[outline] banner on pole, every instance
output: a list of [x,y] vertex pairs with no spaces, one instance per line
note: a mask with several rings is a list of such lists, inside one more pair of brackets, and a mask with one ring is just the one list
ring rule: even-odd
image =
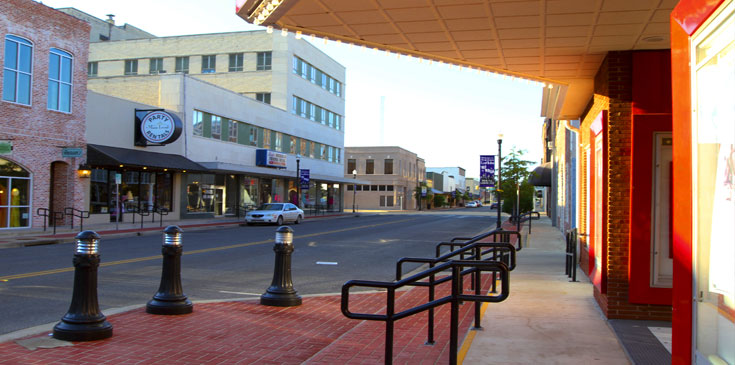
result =
[[495,185],[494,172],[495,174],[495,155],[480,155],[480,187],[494,187]]

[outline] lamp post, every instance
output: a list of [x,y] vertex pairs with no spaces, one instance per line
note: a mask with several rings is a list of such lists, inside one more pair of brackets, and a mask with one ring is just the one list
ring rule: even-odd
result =
[[[355,213],[355,209],[356,189],[356,183],[353,182],[353,203],[352,212]],[[353,179],[356,181],[357,170],[355,169],[352,171],[353,175]]]
[[297,196],[297,201],[296,205],[300,207],[301,207],[300,202],[301,198],[301,194],[300,189],[301,191],[300,185],[301,187],[300,166],[300,161],[301,155],[297,153],[296,158],[296,162],[297,166],[296,173]]
[[501,228],[501,204],[500,193],[502,180],[501,179],[501,173],[502,157],[501,150],[503,134],[499,134],[497,142],[498,142],[498,157],[497,166],[498,184],[496,188],[497,202],[497,217],[496,228],[499,229]]

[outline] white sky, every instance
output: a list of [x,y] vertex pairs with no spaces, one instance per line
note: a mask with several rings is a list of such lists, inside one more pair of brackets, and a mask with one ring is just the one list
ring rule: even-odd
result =
[[[312,43],[347,68],[345,88],[346,105],[345,120],[345,146],[398,146],[416,153],[425,160],[427,167],[459,166],[465,169],[468,177],[479,177],[479,155],[497,153],[497,134],[503,133],[503,155],[507,154],[512,146],[527,150],[526,159],[536,162],[540,161],[542,154],[541,128],[543,120],[540,116],[541,87],[471,70],[426,61],[419,63],[417,59],[371,50],[315,39]],[[260,29],[235,16],[235,0],[128,0],[122,1],[100,0],[45,0],[41,3],[55,8],[73,7],[101,19],[107,19],[106,14],[115,14],[116,25],[127,23],[158,36],[165,36]],[[380,135],[380,97],[385,96],[384,123],[384,136]]]

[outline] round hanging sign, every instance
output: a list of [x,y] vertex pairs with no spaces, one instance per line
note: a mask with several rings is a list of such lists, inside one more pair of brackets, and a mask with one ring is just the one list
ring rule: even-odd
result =
[[147,114],[145,116],[142,120],[140,126],[142,136],[148,141],[152,143],[164,143],[170,139],[173,136],[176,129],[176,125],[173,117],[168,113],[161,111],[155,111]]

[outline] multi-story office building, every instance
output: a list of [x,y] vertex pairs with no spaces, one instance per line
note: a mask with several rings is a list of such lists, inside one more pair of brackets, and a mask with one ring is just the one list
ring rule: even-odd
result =
[[[344,126],[344,67],[310,44],[289,34],[253,31],[228,33],[112,40],[91,43],[88,69],[88,89],[94,92],[102,107],[95,104],[88,114],[88,131],[94,180],[99,180],[89,199],[90,211],[99,216],[119,210],[112,198],[113,179],[116,174],[122,175],[122,196],[131,211],[151,210],[159,207],[169,209],[174,217],[189,218],[241,214],[242,209],[273,201],[291,201],[308,210],[340,211],[342,206]],[[181,138],[166,145],[134,143],[132,124],[136,107],[119,101],[115,97],[142,105],[139,109],[161,109],[181,120]],[[106,114],[105,103],[117,104],[123,115],[113,118]],[[297,183],[297,168],[311,173],[309,182]],[[137,156],[126,163],[121,160],[125,151]],[[156,194],[160,180],[164,184],[165,194]],[[158,175],[155,185],[148,179],[154,170]],[[181,162],[166,168],[164,160]],[[158,160],[155,170],[150,161]],[[190,162],[198,166],[185,168]],[[172,196],[164,200],[157,196]]]
[[370,184],[347,184],[344,202],[345,209],[351,209],[354,203],[360,209],[382,209],[405,210],[418,209],[418,203],[414,193],[417,187],[424,181],[425,171],[425,161],[414,153],[399,147],[345,147],[346,168],[344,174],[346,179],[353,178]]
[[86,143],[84,132],[84,117],[86,101],[86,72],[89,26],[81,21],[32,0],[8,0],[0,2],[0,31],[3,72],[0,76],[0,167],[0,229],[40,227],[45,219],[36,213],[47,209],[62,211],[66,208],[81,209],[84,190],[82,180],[77,173],[79,165],[83,162]]

